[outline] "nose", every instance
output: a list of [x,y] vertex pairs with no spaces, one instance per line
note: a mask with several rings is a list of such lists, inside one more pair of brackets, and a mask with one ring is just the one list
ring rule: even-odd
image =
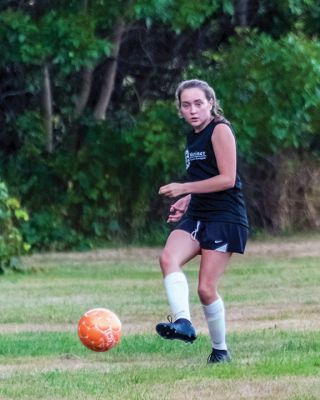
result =
[[196,108],[195,105],[191,104],[190,109],[190,113],[193,114],[196,112]]

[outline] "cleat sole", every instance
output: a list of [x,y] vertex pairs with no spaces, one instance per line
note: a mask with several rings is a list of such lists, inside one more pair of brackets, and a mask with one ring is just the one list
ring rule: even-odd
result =
[[186,343],[192,343],[196,340],[196,336],[194,336],[186,335],[177,331],[176,329],[169,326],[167,325],[161,324],[156,326],[156,330],[159,335],[163,338],[169,340],[180,340],[185,342]]

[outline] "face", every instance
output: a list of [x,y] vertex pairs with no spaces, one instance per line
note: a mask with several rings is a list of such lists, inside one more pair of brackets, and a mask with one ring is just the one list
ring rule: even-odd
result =
[[195,132],[199,132],[209,123],[212,118],[211,112],[213,100],[212,99],[208,100],[207,99],[204,92],[198,88],[189,88],[183,90],[180,97],[180,113],[189,124],[194,128]]

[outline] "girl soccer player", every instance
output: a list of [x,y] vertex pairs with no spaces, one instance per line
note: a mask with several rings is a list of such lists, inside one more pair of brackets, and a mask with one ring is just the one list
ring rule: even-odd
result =
[[226,362],[231,360],[226,343],[225,312],[223,300],[218,293],[218,283],[233,253],[244,253],[249,226],[241,188],[241,183],[237,170],[236,143],[232,129],[228,121],[224,118],[217,102],[214,90],[204,81],[194,79],[181,82],[176,89],[176,100],[179,113],[192,128],[187,138],[185,157],[187,179],[186,183],[170,183],[159,188],[159,194],[169,197],[181,197],[171,206],[168,222],[179,222],[169,236],[160,258],[160,264],[164,279],[164,284],[172,314],[174,319],[157,324],[156,332],[165,339],[178,339],[192,343],[196,338],[196,332],[191,323],[188,282],[182,270],[183,266],[197,255],[201,255],[198,283],[198,293],[208,326],[212,344],[212,351],[208,358],[208,363]]

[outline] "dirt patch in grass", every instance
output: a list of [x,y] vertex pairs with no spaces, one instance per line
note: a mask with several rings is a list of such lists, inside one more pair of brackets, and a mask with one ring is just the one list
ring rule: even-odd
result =
[[294,239],[294,240],[279,238],[279,240],[274,239],[274,241],[270,242],[249,242],[246,251],[246,255],[251,256],[278,256],[292,258],[305,257],[309,256],[316,257],[320,256],[320,238],[317,236],[308,240],[304,239]]
[[240,308],[236,307],[229,307],[227,310],[227,316],[228,330],[231,331],[241,332],[265,329],[296,330],[320,330],[320,319],[318,316],[318,312],[314,305],[288,304],[278,304],[276,305],[265,305],[261,306],[253,305],[241,306]]
[[[312,377],[287,377],[272,379],[252,379],[230,380],[224,380],[214,379],[214,367],[212,367],[212,379],[203,379],[198,382],[193,381],[189,382],[185,380],[176,382],[173,384],[167,397],[168,399],[183,400],[187,399],[192,400],[205,399],[226,400],[250,400],[254,399],[265,400],[275,399],[279,400],[298,399],[318,399],[320,391],[320,382],[318,378]],[[167,389],[159,387],[155,392],[161,393]],[[156,396],[149,398],[156,399]]]
[[0,333],[5,334],[9,333],[32,332],[69,332],[76,331],[77,327],[73,324],[55,324],[45,323],[41,324],[35,323],[9,323],[5,324],[0,324]]
[[97,369],[108,372],[111,368],[109,364],[105,362],[90,362],[86,359],[82,359],[73,355],[62,355],[61,357],[54,359],[33,359],[32,362],[24,362],[12,364],[0,365],[0,377],[5,378],[17,373],[37,374],[52,371],[72,371],[82,369],[84,368]]
[[146,248],[142,247],[128,248],[125,247],[117,249],[103,249],[84,252],[69,252],[49,253],[37,254],[21,258],[26,266],[35,264],[59,262],[96,262],[131,262],[152,263],[157,262],[161,252],[161,248]]
[[[133,248],[127,247],[116,249],[106,249],[94,250],[86,252],[70,252],[50,253],[36,254],[22,259],[26,265],[37,264],[47,262],[65,261],[76,262],[98,262],[103,261],[107,262],[114,261],[127,261],[149,263],[157,263],[162,248],[136,247]],[[296,239],[285,239],[279,238],[279,240],[274,239],[269,242],[261,242],[249,241],[247,247],[246,256],[280,256],[293,258],[297,257],[314,256],[320,256],[320,238],[317,234],[314,238],[304,239],[294,238]]]
[[[228,332],[248,332],[265,329],[270,329],[302,331],[309,330],[315,331],[320,330],[320,319],[318,316],[318,312],[312,305],[280,305],[275,306],[266,305],[262,306],[252,305],[237,307],[228,307],[226,311]],[[31,332],[77,332],[77,323],[73,324],[54,324],[46,323],[42,324],[26,323],[9,323],[5,324],[0,324],[0,333],[6,334],[10,333]],[[123,335],[138,334],[153,334],[155,331],[155,325],[159,322],[155,315],[153,319],[145,315],[123,316],[122,320],[123,328]],[[193,321],[198,333],[208,335],[208,330],[200,306],[193,314]],[[163,318],[164,322],[167,319]]]
[[[227,307],[226,311],[227,327],[228,332],[248,332],[266,329],[291,330],[297,331],[314,330],[320,330],[320,319],[318,316],[318,312],[313,306],[309,305],[304,306],[300,305],[286,305],[280,304],[278,305],[265,305],[261,306],[253,305],[249,305],[238,307],[235,306]],[[199,310],[194,316],[193,321],[199,333],[208,334],[207,325],[202,314]]]

